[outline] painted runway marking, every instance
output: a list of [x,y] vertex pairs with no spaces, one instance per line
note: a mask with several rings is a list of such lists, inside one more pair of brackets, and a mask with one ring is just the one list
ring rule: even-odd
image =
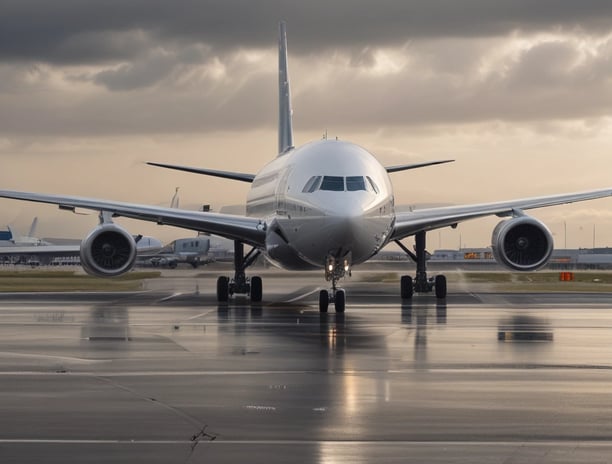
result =
[[48,355],[32,353],[1,352],[0,351],[0,356],[10,358],[19,358],[42,359],[49,359],[68,362],[72,363],[85,364],[93,364],[109,362],[112,360],[100,359],[89,359],[72,357],[60,356]]
[[[214,441],[207,441],[206,443],[214,446],[229,445],[314,445],[325,444],[335,446],[343,446],[366,445],[387,447],[400,445],[405,446],[432,446],[436,447],[445,446],[465,447],[480,446],[500,446],[532,448],[546,446],[546,447],[571,446],[601,448],[612,446],[612,440],[580,440],[572,439],[555,441],[547,440],[539,441],[535,440],[527,442],[523,440],[511,441],[483,441],[479,440],[451,441],[433,440],[429,441],[421,440],[387,440],[383,441],[377,440],[271,440],[267,439],[257,440],[226,440],[218,438]],[[0,444],[77,444],[110,445],[193,445],[192,440],[111,439],[0,439]]]
[[306,293],[302,294],[290,299],[284,301],[282,302],[288,303],[292,303],[297,301],[302,300],[314,294],[319,292],[320,290],[321,289],[317,288]]

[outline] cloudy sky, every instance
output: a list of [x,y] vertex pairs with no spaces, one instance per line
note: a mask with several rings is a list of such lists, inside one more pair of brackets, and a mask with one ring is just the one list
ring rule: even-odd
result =
[[[277,23],[283,18],[287,23],[296,144],[322,137],[323,132],[364,145],[385,165],[451,158],[457,163],[392,175],[398,204],[483,202],[612,186],[612,5],[609,1],[395,0],[286,1],[36,0],[3,0],[0,4],[0,184],[2,188],[90,196],[153,204],[168,204],[177,186],[183,206],[210,203],[214,208],[244,202],[248,185],[144,166],[148,160],[254,173],[276,154]],[[549,208],[533,214],[547,222],[560,246],[592,246],[594,228],[596,246],[612,246],[612,200],[601,200],[568,207]],[[0,222],[25,230],[35,214],[39,216],[39,235],[81,237],[96,223],[95,217],[76,216],[52,207],[1,200]],[[463,224],[456,230],[432,234],[430,248],[488,245],[495,219]],[[133,221],[122,221],[134,233],[148,233],[168,240],[186,232]]]

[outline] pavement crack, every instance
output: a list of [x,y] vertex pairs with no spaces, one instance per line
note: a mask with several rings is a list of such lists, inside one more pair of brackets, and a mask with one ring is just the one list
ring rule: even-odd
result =
[[202,431],[209,425],[204,424],[195,417],[180,409],[164,402],[155,397],[141,394],[134,390],[111,379],[97,375],[93,377],[114,387],[122,390],[138,398],[163,408],[173,413],[192,425]]
[[170,411],[196,427],[197,427],[198,432],[190,437],[191,445],[191,449],[184,463],[188,463],[191,459],[199,443],[203,440],[211,442],[217,439],[217,434],[207,432],[208,424],[204,424],[196,418],[176,407],[170,405],[160,400],[153,396],[148,396],[141,394],[134,390],[113,380],[112,379],[100,376],[94,376],[97,380],[105,382],[116,388],[120,389],[138,398],[164,408]]
[[206,432],[208,425],[205,425],[199,432],[191,437],[191,441],[193,442],[192,447],[193,450],[198,445],[201,440],[206,439],[209,441],[213,441],[217,439],[217,435]]
[[218,435],[205,432],[209,425],[204,425],[198,432],[192,436],[190,440],[192,443],[190,452],[185,462],[188,463],[191,459],[195,452],[196,448],[202,440],[209,442],[215,441]]

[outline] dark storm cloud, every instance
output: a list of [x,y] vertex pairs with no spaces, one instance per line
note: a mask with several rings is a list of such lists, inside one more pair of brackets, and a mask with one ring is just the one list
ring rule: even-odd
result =
[[322,123],[342,124],[341,129],[348,130],[358,127],[371,131],[394,127],[476,123],[495,120],[529,124],[533,122],[604,118],[612,114],[612,42],[608,40],[585,51],[580,40],[568,38],[536,41],[519,50],[502,53],[486,72],[479,67],[497,47],[496,41],[490,41],[484,54],[467,39],[462,45],[456,44],[455,53],[465,58],[454,64],[440,60],[438,54],[445,48],[445,43],[428,44],[424,47],[411,47],[409,51],[410,59],[402,70],[382,76],[360,70],[338,69],[333,72],[335,80],[342,83],[336,86],[332,96],[313,86],[295,94],[296,126],[315,128]]
[[[293,91],[296,129],[323,130],[326,126],[341,131],[360,130],[375,131],[381,128],[471,123],[494,120],[525,122],[604,117],[612,113],[612,40],[602,41],[585,52],[579,40],[554,38],[535,42],[501,54],[485,73],[479,68],[491,53],[497,54],[501,42],[476,39],[430,41],[397,52],[400,69],[382,74],[375,72],[377,55],[303,57],[292,61]],[[220,60],[200,46],[178,50],[158,50],[140,59],[89,74],[69,77],[54,67],[23,64],[0,67],[0,132],[7,134],[71,135],[90,134],[182,133],[273,128],[275,123],[276,75],[271,53],[260,63],[251,63],[239,55]],[[49,82],[59,82],[58,86],[49,86]],[[71,78],[77,87],[72,89]]]
[[[436,0],[414,2],[382,0],[378,2],[352,0],[293,2],[268,1],[124,0],[3,0],[0,9],[0,134],[97,135],[197,132],[273,128],[275,124],[276,78],[275,60],[276,22],[282,18],[288,21],[290,60],[297,129],[322,130],[325,126],[374,131],[381,127],[469,123],[490,120],[525,121],[600,117],[612,113],[612,42],[608,37],[612,29],[612,2],[588,0],[581,2],[542,1]],[[381,51],[391,53],[390,63],[379,62]],[[484,70],[480,68],[493,57],[498,60]],[[588,41],[588,52],[581,41]]]
[[[121,66],[113,71],[105,71],[91,76],[77,75],[68,80],[62,80],[60,89],[47,84],[57,79],[52,70],[42,67],[23,66],[6,69],[0,66],[0,78],[7,77],[5,86],[0,80],[0,134],[49,136],[58,135],[74,136],[81,135],[125,135],[151,133],[198,133],[220,130],[245,130],[273,126],[275,113],[275,69],[269,69],[265,72],[251,72],[236,65],[229,64],[229,78],[219,79],[200,72],[194,74],[192,83],[183,64],[177,72],[173,59],[161,59],[158,65],[149,63]],[[104,81],[104,87],[92,90],[88,84]],[[155,86],[152,80],[161,80]],[[84,91],[78,88],[84,84]],[[70,89],[73,82],[75,89]]]
[[502,35],[514,30],[530,31],[581,29],[600,32],[608,29],[612,23],[612,4],[605,0],[562,1],[556,0],[510,0],[502,1],[480,0],[431,0],[427,1],[381,0],[376,2],[361,0],[312,0],[308,1],[252,0],[231,1],[227,0],[52,0],[4,0],[0,5],[0,60],[34,60],[58,63],[88,63],[128,59],[162,43],[172,42],[187,43],[197,42],[210,45],[219,51],[238,48],[269,48],[274,39],[276,23],[281,19],[288,20],[293,53],[314,53],[329,47],[362,49],[368,46],[398,45],[412,39],[440,37],[488,37]]
[[[102,85],[112,91],[127,91],[152,86],[174,74],[187,74],[192,66],[206,64],[212,57],[202,47],[192,46],[186,46],[179,49],[153,49],[148,53],[138,57],[131,61],[110,69],[106,69],[95,74],[92,80],[97,84]],[[89,79],[84,76],[84,80]]]

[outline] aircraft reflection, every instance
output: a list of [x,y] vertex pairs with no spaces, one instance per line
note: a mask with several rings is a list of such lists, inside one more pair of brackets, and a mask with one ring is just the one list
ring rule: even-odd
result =
[[504,342],[549,342],[553,341],[553,332],[550,323],[545,319],[523,314],[517,314],[500,320],[498,328],[498,340]]
[[330,314],[320,313],[319,318],[319,323],[320,345],[338,353],[342,353],[349,344],[350,334],[347,334],[345,322],[345,314],[343,313]]
[[412,326],[414,321],[416,321],[414,342],[414,358],[417,364],[424,364],[427,360],[427,331],[431,310],[435,305],[435,324],[444,325],[447,323],[447,305],[445,300],[437,301],[435,304],[431,303],[415,303],[412,299],[401,303],[401,321],[404,326]]
[[[401,304],[401,322],[405,325],[412,325],[413,313],[416,313],[416,318],[421,317],[421,322],[427,324],[429,310],[434,306],[433,304],[422,303],[414,304],[413,301],[407,300]],[[435,302],[435,314],[437,324],[446,324],[447,316],[447,304],[445,300]],[[417,320],[417,327],[419,320]]]
[[129,318],[127,308],[123,306],[105,305],[98,305],[92,307],[89,312],[89,317],[81,329],[81,339],[93,342],[100,341],[124,341],[126,342],[131,340],[129,324]]
[[373,347],[385,347],[385,341],[384,336],[368,331],[355,316],[347,316],[342,313],[321,313],[313,310],[309,307],[295,305],[277,306],[265,309],[260,306],[248,305],[237,305],[219,304],[216,309],[221,331],[235,335],[248,336],[272,336],[286,338],[291,337],[295,342],[310,343],[314,340],[319,339],[319,345],[329,351],[340,353],[349,348],[359,349]]

